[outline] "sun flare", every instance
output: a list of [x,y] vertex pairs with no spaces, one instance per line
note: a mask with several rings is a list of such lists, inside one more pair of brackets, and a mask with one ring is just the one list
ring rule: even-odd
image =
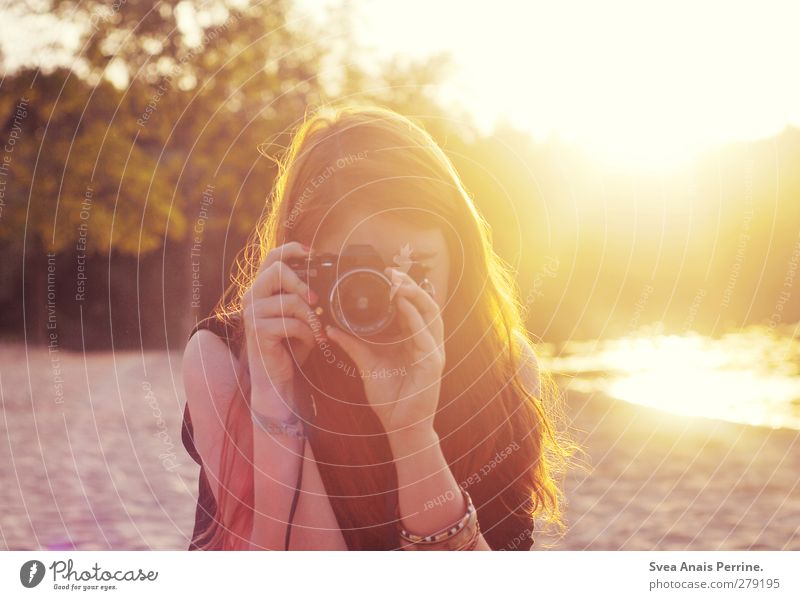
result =
[[[451,54],[455,68],[451,81],[443,81],[437,91],[455,103],[466,105],[487,130],[500,118],[544,140],[553,137],[579,145],[599,160],[617,166],[651,169],[674,166],[727,141],[757,139],[773,135],[791,124],[800,125],[800,79],[792,77],[800,51],[800,39],[795,30],[800,18],[800,3],[671,2],[658,4],[624,0],[596,3],[573,1],[524,3],[499,0],[486,10],[415,0],[398,5],[381,0],[362,6],[361,40],[376,49],[375,59],[399,50],[414,57],[441,51]],[[458,17],[458,26],[443,26]]]
[[601,391],[615,398],[683,415],[705,417],[761,426],[800,428],[800,415],[796,409],[800,400],[800,375],[794,365],[800,355],[800,345],[797,339],[787,336],[773,336],[762,328],[755,327],[745,331],[726,335],[720,341],[696,334],[636,336],[603,342],[599,344],[572,342],[566,344],[560,356],[547,359],[548,368],[569,378],[568,387],[579,391],[590,392]]

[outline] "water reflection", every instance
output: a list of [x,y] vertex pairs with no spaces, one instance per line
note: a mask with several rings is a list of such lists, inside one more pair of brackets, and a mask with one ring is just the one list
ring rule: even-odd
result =
[[559,376],[562,388],[588,392],[600,391],[623,400],[691,416],[702,416],[761,426],[800,428],[800,341],[790,333],[776,333],[761,327],[753,327],[715,339],[693,333],[681,335],[640,335],[606,341],[568,342],[558,349],[546,345],[539,350],[543,365]]

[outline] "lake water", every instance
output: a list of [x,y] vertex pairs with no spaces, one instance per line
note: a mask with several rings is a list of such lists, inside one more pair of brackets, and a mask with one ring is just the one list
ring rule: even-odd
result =
[[616,339],[581,342],[572,341],[560,345],[542,344],[536,347],[542,364],[556,375],[562,388],[585,392],[602,392],[619,399],[685,415],[707,417],[766,427],[800,429],[800,341],[797,329],[770,330],[765,327],[751,327],[741,331],[714,338],[692,333],[679,335],[643,334]]

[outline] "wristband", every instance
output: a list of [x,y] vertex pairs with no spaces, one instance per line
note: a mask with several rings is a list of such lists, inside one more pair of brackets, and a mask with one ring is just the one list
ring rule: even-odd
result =
[[281,420],[268,417],[251,408],[251,414],[252,422],[260,429],[266,433],[272,435],[285,435],[301,439],[306,437],[302,424],[299,418],[295,413],[290,420]]
[[461,491],[467,506],[465,513],[457,522],[450,526],[432,534],[423,536],[409,532],[402,527],[398,513],[398,532],[401,539],[407,544],[403,549],[408,550],[471,550],[476,546],[480,535],[480,529],[477,517],[477,512],[468,493],[462,487]]

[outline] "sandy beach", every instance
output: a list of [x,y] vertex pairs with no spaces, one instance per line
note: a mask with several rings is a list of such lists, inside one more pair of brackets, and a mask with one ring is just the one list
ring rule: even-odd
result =
[[576,439],[580,441],[588,455],[586,470],[574,470],[567,478],[569,532],[554,546],[559,549],[639,550],[800,550],[800,431],[754,427],[709,419],[684,417],[598,395],[568,393],[567,408]]
[[[0,395],[3,407],[0,473],[0,546],[4,549],[185,549],[192,526],[196,494],[197,467],[184,452],[179,438],[183,400],[179,352],[129,352],[85,354],[0,344]],[[706,419],[681,417],[603,397],[569,392],[567,410],[575,438],[585,446],[587,467],[570,472],[567,482],[569,532],[560,540],[536,536],[537,548],[550,541],[556,549],[655,549],[684,550],[800,549],[800,431],[759,428]]]

